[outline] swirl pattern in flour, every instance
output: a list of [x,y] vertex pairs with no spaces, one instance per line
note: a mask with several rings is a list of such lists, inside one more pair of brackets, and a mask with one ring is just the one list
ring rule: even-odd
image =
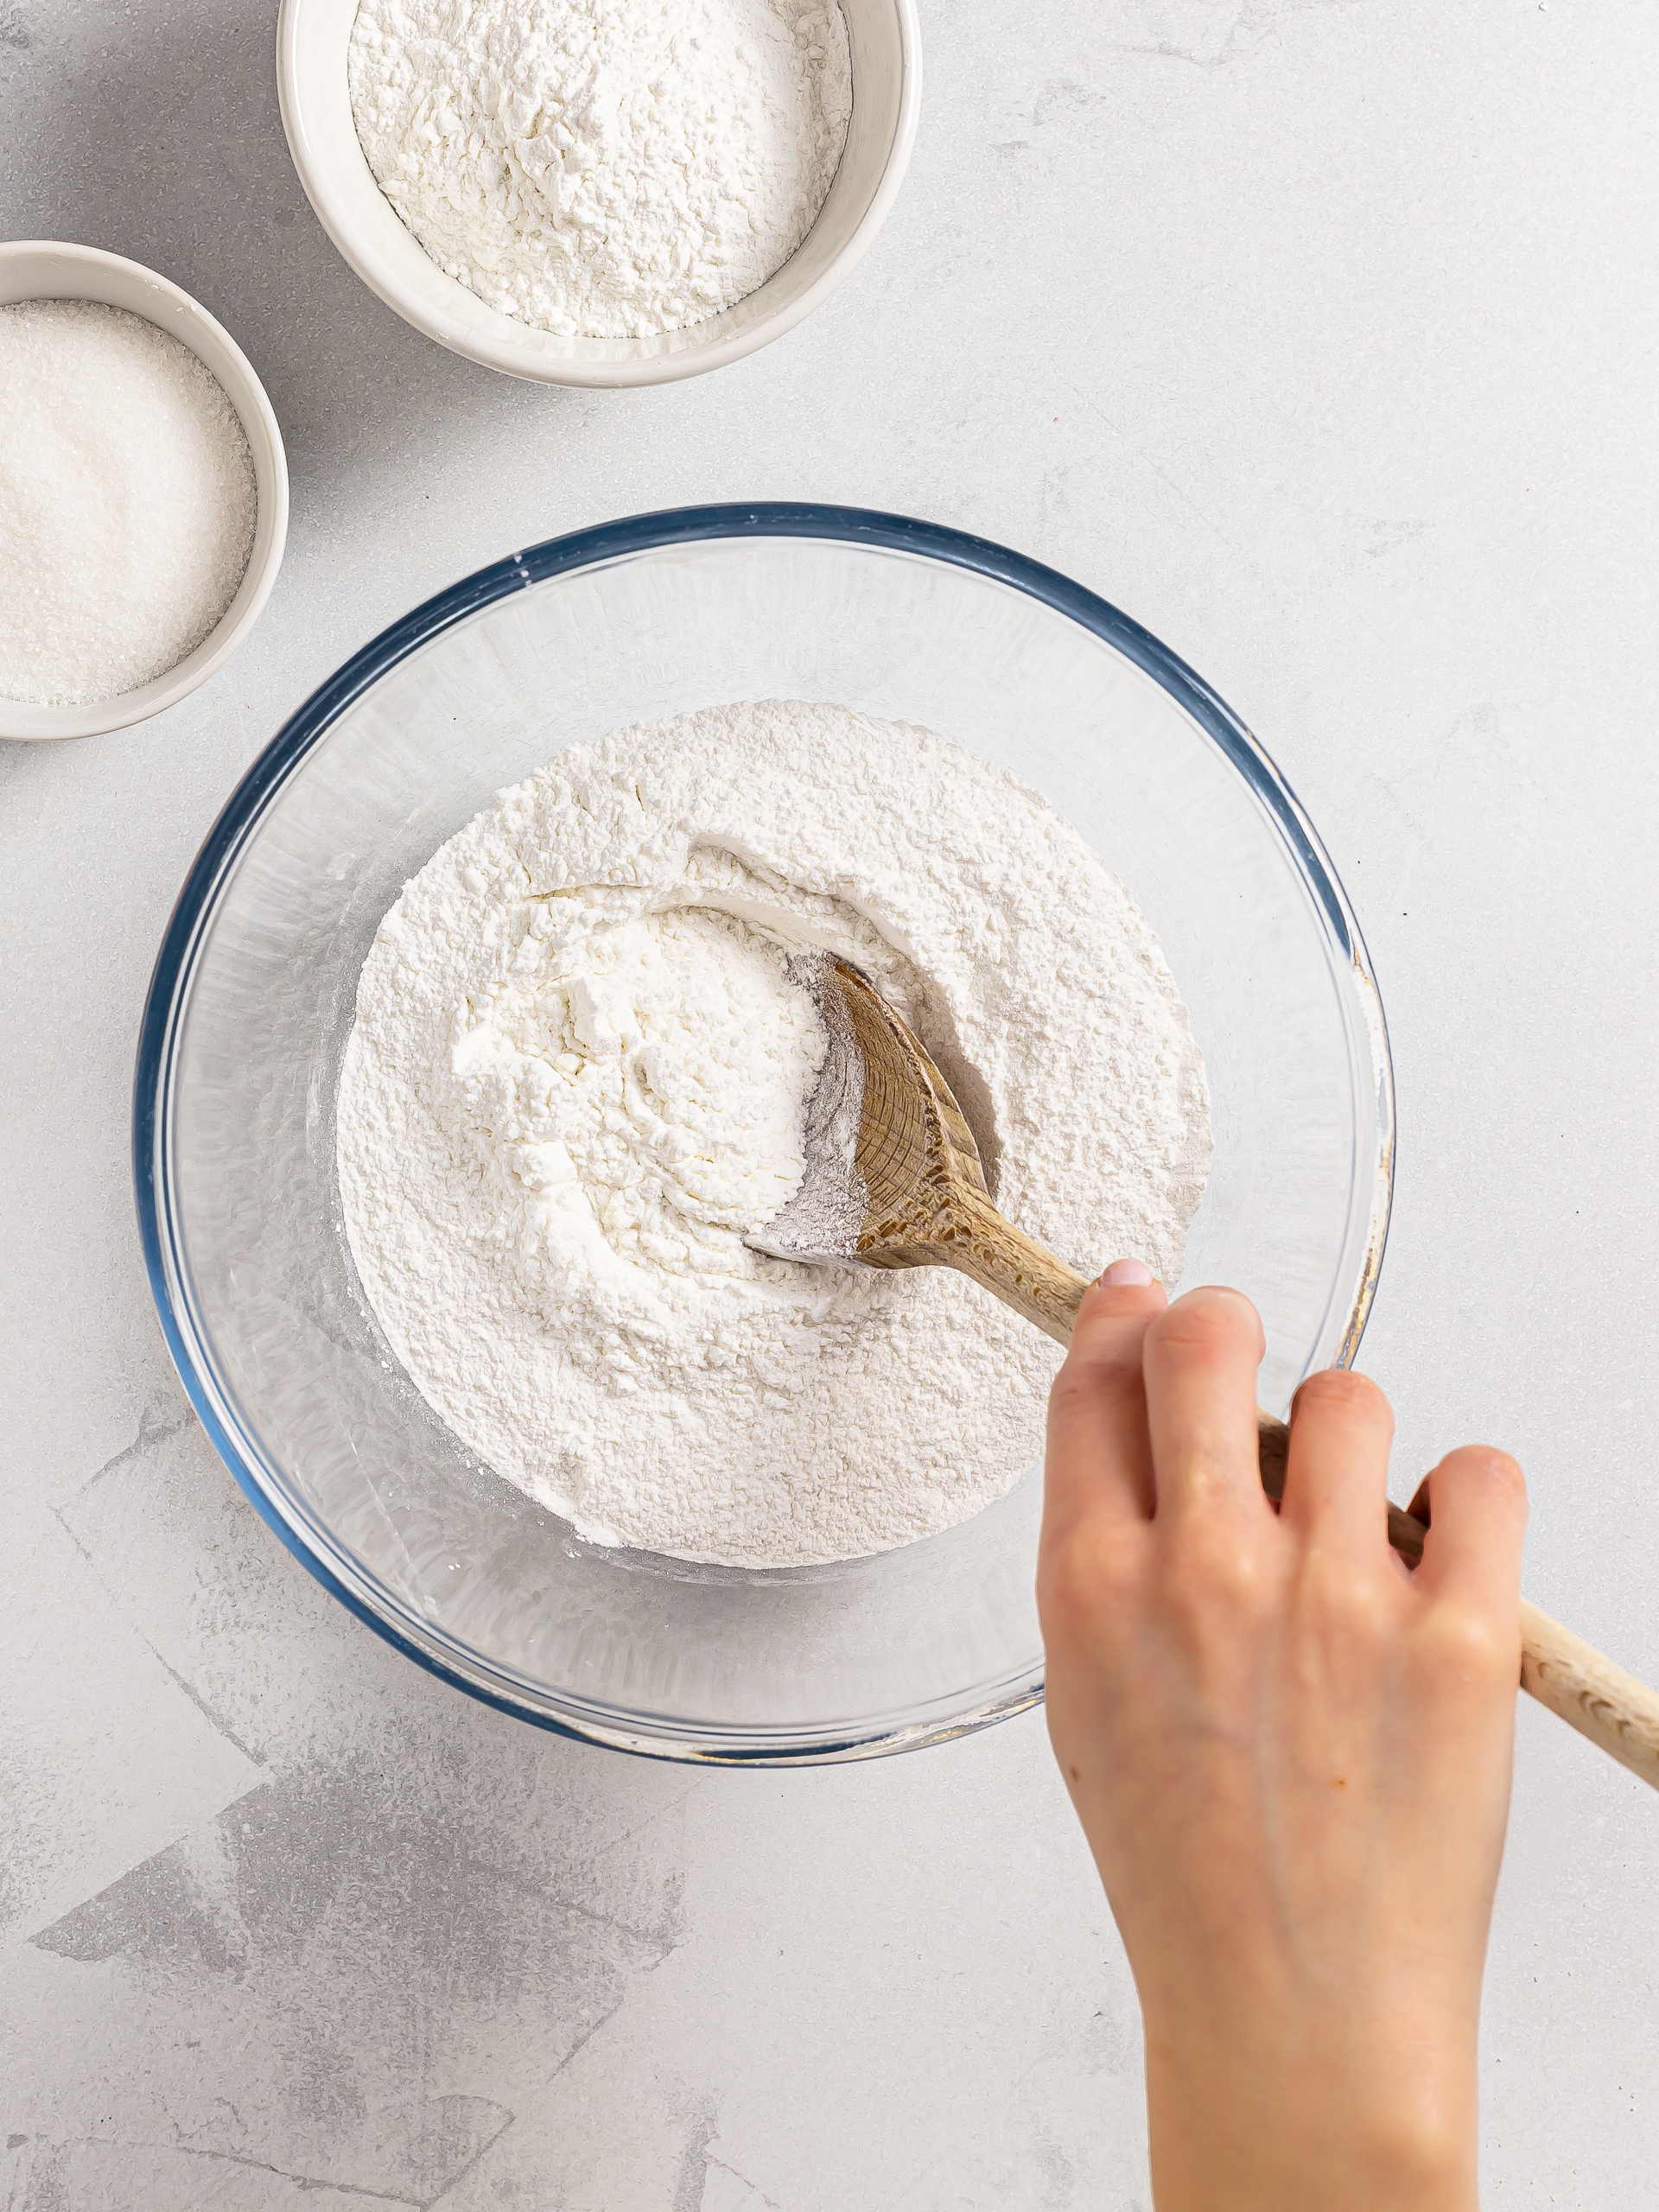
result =
[[935,734],[825,705],[772,702],[705,710],[568,750],[454,836],[403,891],[365,963],[339,1096],[339,1166],[347,1233],[366,1294],[396,1352],[436,1412],[494,1468],[597,1541],[746,1567],[794,1566],[884,1550],[956,1524],[1003,1492],[1037,1454],[1057,1348],[962,1276],[802,1267],[753,1253],[742,1238],[776,1213],[800,1179],[802,1114],[826,1046],[817,1007],[785,966],[791,948],[830,949],[864,967],[916,1028],[969,1113],[1001,1208],[1080,1270],[1133,1253],[1173,1285],[1211,1156],[1203,1061],[1155,939],[1116,879],[1035,793]]

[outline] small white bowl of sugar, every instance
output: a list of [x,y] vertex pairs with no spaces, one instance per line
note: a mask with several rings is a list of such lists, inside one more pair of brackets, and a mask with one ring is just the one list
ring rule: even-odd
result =
[[56,739],[105,734],[151,717],[183,698],[222,665],[262,611],[282,559],[288,516],[288,480],[282,437],[267,396],[247,359],[219,323],[177,285],[137,263],[95,248],[60,242],[0,242],[0,738]]
[[897,194],[918,126],[921,72],[916,0],[283,0],[278,24],[278,77],[283,121],[300,178],[323,225],[356,274],[412,325],[448,348],[504,372],[556,385],[632,386],[664,383],[729,364],[774,340],[809,315],[848,274],[873,240]]

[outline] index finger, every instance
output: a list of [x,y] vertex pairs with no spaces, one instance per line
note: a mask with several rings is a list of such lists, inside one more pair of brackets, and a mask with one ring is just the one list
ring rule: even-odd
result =
[[1124,1519],[1149,1519],[1153,1508],[1153,1477],[1142,1370],[1142,1344],[1148,1325],[1167,1306],[1166,1295],[1156,1282],[1111,1284],[1103,1280],[1085,1294],[1069,1351],[1051,1391],[1047,1424],[1043,1543],[1061,1540],[1083,1520],[1105,1513]]

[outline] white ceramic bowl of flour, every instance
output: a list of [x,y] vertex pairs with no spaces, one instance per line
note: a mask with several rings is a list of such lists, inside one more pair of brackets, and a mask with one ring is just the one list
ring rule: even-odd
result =
[[240,421],[253,465],[257,503],[252,547],[241,582],[216,626],[194,650],[153,679],[115,696],[78,705],[36,704],[0,697],[0,738],[37,740],[84,737],[117,730],[159,715],[204,683],[227,660],[259,617],[274,584],[284,548],[289,508],[288,474],[280,429],[263,385],[243,352],[217,320],[179,286],[143,265],[100,249],[60,241],[0,242],[0,308],[27,301],[85,301],[124,311],[149,321],[189,349],[216,379]]
[[283,118],[298,174],[320,219],[344,257],[365,283],[414,327],[454,352],[505,373],[542,383],[590,387],[638,386],[671,382],[734,362],[785,334],[817,308],[857,264],[884,221],[902,181],[918,124],[920,96],[919,32],[914,0],[841,0],[850,52],[854,104],[844,151],[821,211],[799,248],[759,288],[734,304],[685,327],[643,337],[562,336],[492,307],[431,260],[379,188],[359,142],[347,80],[347,54],[359,0],[283,0],[278,32],[278,76]]

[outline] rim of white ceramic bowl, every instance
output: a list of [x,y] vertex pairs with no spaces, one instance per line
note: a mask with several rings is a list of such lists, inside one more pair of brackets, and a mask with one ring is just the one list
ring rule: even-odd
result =
[[103,249],[63,241],[20,240],[0,243],[0,306],[35,299],[82,299],[134,313],[177,339],[200,359],[226,392],[247,437],[256,474],[257,508],[253,547],[240,586],[219,623],[198,647],[162,676],[124,694],[78,706],[41,705],[0,697],[0,739],[60,740],[109,734],[159,715],[197,689],[219,669],[245,639],[265,607],[283,556],[289,512],[289,484],[284,448],[277,420],[260,379],[235,340],[207,309],[175,283],[143,264]]
[[1358,924],[1318,834],[1270,758],[1228,706],[1175,654],[1116,607],[1057,572],[990,542],[902,516],[805,502],[682,509],[626,518],[543,543],[465,578],[381,633],[340,668],[291,717],[238,785],[191,867],[162,938],[143,1018],[135,1074],[133,1140],[137,1209],[147,1272],[165,1338],[190,1400],[220,1456],[260,1516],[308,1570],[359,1618],[424,1669],[497,1709],[560,1734],[633,1753],[709,1765],[773,1766],[841,1763],[913,1749],[968,1734],[1034,1706],[1044,1694],[1041,1660],[982,1687],[966,1708],[941,1698],[925,1709],[874,1717],[843,1733],[821,1727],[766,1732],[628,1712],[563,1691],[548,1694],[555,1711],[527,1704],[493,1662],[448,1637],[369,1575],[319,1521],[262,1478],[259,1452],[217,1388],[199,1336],[176,1239],[168,1141],[176,1057],[199,955],[244,851],[286,780],[354,702],[412,652],[493,603],[556,576],[689,542],[730,538],[810,537],[926,557],[1016,588],[1105,640],[1164,687],[1221,750],[1266,810],[1315,901],[1336,955],[1351,972],[1369,1055],[1377,1124],[1366,1237],[1336,1362],[1351,1363],[1366,1322],[1383,1256],[1392,1196],[1394,1089],[1386,1018]]
[[[899,49],[898,98],[887,145],[856,224],[823,272],[801,293],[770,312],[761,304],[798,255],[753,294],[704,323],[651,340],[562,338],[493,309],[429,260],[381,193],[359,144],[349,107],[325,107],[307,88],[307,66],[322,36],[323,10],[341,10],[347,0],[282,0],[277,32],[278,91],[283,123],[299,179],[324,229],[357,276],[410,325],[446,348],[505,374],[548,385],[588,388],[634,388],[670,383],[733,364],[785,334],[816,309],[855,268],[886,221],[907,168],[919,120],[921,89],[920,29],[915,0],[882,0],[897,29]],[[664,350],[624,358],[617,349],[661,343]],[[331,175],[331,152],[341,167]]]

